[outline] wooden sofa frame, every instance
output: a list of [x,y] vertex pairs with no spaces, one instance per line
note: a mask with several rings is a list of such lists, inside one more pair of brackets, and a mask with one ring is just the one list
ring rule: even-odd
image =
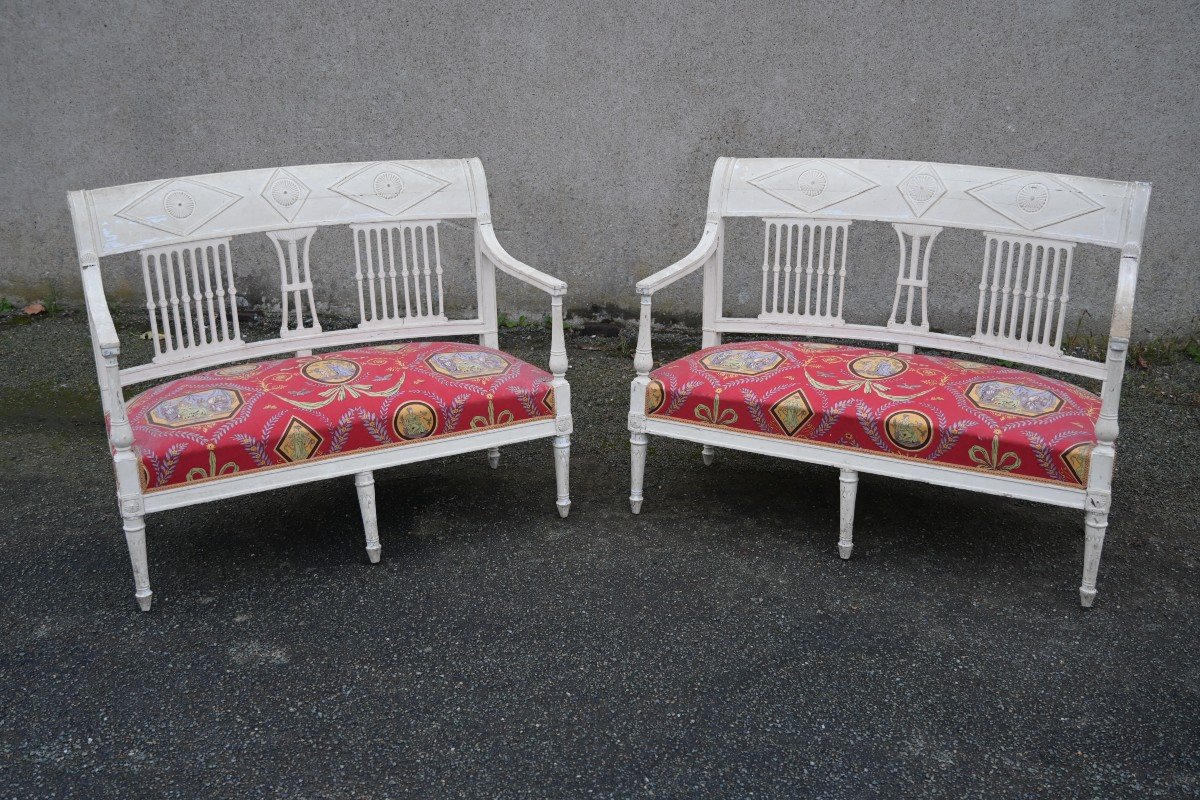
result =
[[[737,449],[836,467],[840,470],[840,555],[850,557],[858,472],[887,475],[1084,510],[1086,530],[1080,600],[1085,608],[1094,604],[1098,568],[1110,507],[1118,412],[1150,185],[972,166],[877,160],[720,158],[712,174],[705,227],[699,245],[680,261],[638,282],[640,322],[628,424],[631,435],[631,510],[640,513],[649,433],[701,443],[705,464],[712,463],[714,446]],[[896,344],[900,353],[929,348],[1005,360],[1103,381],[1087,488],[1024,480],[996,472],[954,470],[934,462],[884,457],[647,416],[646,394],[652,368],[651,304],[654,293],[697,270],[703,274],[703,347],[719,345],[724,334],[745,333],[784,337],[812,337]],[[1069,294],[1071,256],[1077,242],[1121,250],[1106,361],[1096,362],[1064,354],[1062,347],[1064,320]],[[975,332],[964,337],[932,330],[926,292],[937,271],[930,266],[931,245],[945,227],[984,232],[986,248]],[[882,325],[848,323],[843,317],[842,298],[848,275],[846,252],[848,228],[853,221],[890,222],[900,241],[900,260],[890,318]],[[730,317],[723,314],[725,219],[732,217],[761,217],[766,227],[761,310],[756,317]],[[778,250],[771,260],[771,231],[783,226],[819,232],[816,296],[788,305],[786,264],[781,288]],[[1034,292],[1032,277],[1014,287],[1009,268],[1000,281],[1002,252],[1027,251],[1055,252],[1054,265],[1064,264],[1057,290]],[[1025,324],[1016,324],[1016,305],[1025,303]],[[812,294],[813,255],[807,262],[808,294]],[[1030,302],[1034,307],[1042,324],[1028,325]],[[797,256],[795,293],[800,296],[801,267]],[[1011,297],[1014,314],[1005,324]]]
[[[515,259],[496,241],[484,171],[479,159],[324,164],[221,173],[68,193],[103,409],[108,423],[119,505],[133,569],[136,601],[144,611],[151,606],[144,518],[145,514],[338,476],[354,475],[370,561],[378,562],[381,550],[376,519],[373,470],[482,449],[496,467],[500,446],[552,436],[559,515],[569,512],[568,469],[572,422],[562,310],[566,284]],[[287,465],[281,468],[144,492],[140,484],[133,432],[126,411],[125,387],[217,366],[283,354],[310,355],[312,350],[428,337],[477,336],[481,345],[498,347],[497,269],[550,295],[552,334],[549,362],[555,415],[518,424]],[[231,253],[231,237],[262,232],[273,242],[279,259],[282,323],[278,338],[247,343],[240,334]],[[320,326],[308,258],[309,244],[320,227],[346,225],[352,229],[360,315],[357,327],[327,332]],[[135,251],[140,253],[155,355],[149,364],[119,367],[121,347],[103,289],[101,258]],[[473,221],[476,315],[465,320],[445,316],[438,223],[453,219]],[[424,247],[424,286],[409,307],[408,261],[403,262],[403,307],[396,298],[398,258],[371,247],[392,234],[420,236]],[[168,285],[149,265],[162,259],[194,270],[177,291],[171,265]],[[179,328],[180,310],[185,314],[184,336]],[[390,281],[392,302],[383,299]]]

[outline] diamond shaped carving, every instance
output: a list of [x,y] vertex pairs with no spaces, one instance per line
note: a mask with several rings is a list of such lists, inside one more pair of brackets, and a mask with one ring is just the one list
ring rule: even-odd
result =
[[1008,176],[968,189],[967,193],[991,209],[1028,230],[1035,230],[1093,212],[1104,207],[1098,201],[1060,180],[1048,175],[1026,173]]
[[350,199],[389,215],[394,216],[419,203],[448,186],[450,182],[416,168],[396,162],[375,162],[359,169],[332,185],[329,189]]
[[801,210],[809,213],[848,199],[878,186],[875,182],[843,166],[819,159],[794,163],[747,180],[750,184],[780,200]]
[[285,219],[289,222],[293,221],[311,194],[310,188],[301,180],[288,170],[281,168],[274,172],[262,190],[261,195],[267,203]]
[[162,182],[117,212],[116,216],[180,236],[189,234],[240,200],[243,196],[191,179],[175,179]]
[[936,171],[931,165],[926,163],[917,167],[900,182],[897,188],[915,216],[922,217],[947,191],[946,186]]

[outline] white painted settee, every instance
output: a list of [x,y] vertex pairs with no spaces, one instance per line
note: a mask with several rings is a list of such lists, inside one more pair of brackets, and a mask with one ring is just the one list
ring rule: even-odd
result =
[[[1091,607],[1110,505],[1118,410],[1150,185],[972,166],[872,160],[721,158],[713,171],[704,233],[698,246],[681,261],[637,283],[641,314],[628,425],[632,444],[632,511],[640,513],[649,433],[702,443],[705,463],[712,463],[714,446],[739,449],[837,467],[841,478],[840,556],[850,558],[858,472],[881,474],[1086,510],[1081,603]],[[1063,353],[1074,251],[1079,244],[1119,249],[1120,259],[1106,361],[1096,362]],[[929,286],[954,265],[938,263],[933,243],[945,227],[978,231],[983,252],[975,330],[963,336],[933,331],[927,300]],[[884,325],[847,323],[842,299],[852,298],[856,279],[850,228],[857,221],[891,224],[899,240],[899,266],[890,316]],[[696,270],[703,273],[703,350],[654,370],[651,343],[651,301],[655,292]],[[761,217],[765,226],[759,313],[751,317],[724,316],[726,218]],[[1001,360],[1102,381],[1099,395],[1056,379],[958,357],[953,354]],[[837,345],[821,338],[899,346],[895,351]],[[721,344],[724,334],[761,334],[762,341]]]
[[[149,182],[69,193],[89,323],[137,601],[144,611],[151,607],[144,514],[332,477],[354,475],[370,561],[380,558],[373,470],[475,450],[486,450],[494,468],[502,445],[553,436],[558,511],[564,518],[569,511],[568,468],[572,424],[562,314],[566,283],[516,260],[505,251],[494,235],[484,171],[478,159],[328,164],[242,171]],[[233,259],[237,236],[265,234],[278,256],[282,322],[277,339],[249,342],[240,333]],[[543,290],[551,297],[552,339],[548,373],[498,350],[496,270]],[[137,251],[155,353],[151,363],[119,367],[120,344],[102,287],[102,258]],[[473,264],[477,313],[463,320],[445,314],[443,282],[465,278],[449,259],[443,270],[443,222],[462,219],[473,228],[473,251],[458,263]],[[323,330],[314,296],[313,273],[337,270],[356,283],[359,324],[346,330]],[[338,264],[309,265],[309,243],[328,226],[349,226],[353,250]],[[441,338],[477,335],[480,345],[445,342]],[[130,399],[126,387],[150,382],[160,382]]]

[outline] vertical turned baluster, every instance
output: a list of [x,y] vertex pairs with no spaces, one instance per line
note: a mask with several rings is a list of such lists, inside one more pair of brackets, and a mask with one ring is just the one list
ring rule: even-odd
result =
[[848,246],[848,227],[849,223],[843,223],[840,227],[842,244],[841,245],[837,310],[837,319],[843,320],[843,306],[845,279],[847,273],[846,266],[846,261]]
[[767,292],[769,280],[770,231],[772,223],[767,220],[764,225],[764,252],[762,268],[762,284],[761,307],[760,313],[767,314]]
[[420,226],[423,251],[423,266],[424,286],[426,306],[426,316],[433,316],[432,306],[431,279],[431,260],[429,254],[428,229],[425,225]]
[[371,320],[379,320],[386,317],[386,303],[381,296],[378,288],[381,284],[380,279],[385,267],[381,262],[381,251],[380,244],[381,230],[377,228],[367,228],[367,238],[366,242],[367,256],[366,262],[367,268],[365,279],[368,289],[368,294],[371,310]]
[[773,281],[771,293],[771,312],[777,311],[780,272],[780,247],[781,223],[774,223],[774,229],[775,233],[774,240],[773,265]]
[[444,316],[444,302],[443,275],[443,270],[440,258],[440,238],[437,223],[432,226],[434,234],[434,245],[436,264],[437,285],[438,291],[438,316]]
[[1012,285],[1014,275],[1020,254],[1020,243],[1010,241],[1008,256],[1004,269],[1004,275],[1001,287],[1000,318],[996,327],[996,335],[1003,338],[1008,325],[1008,317],[1010,310],[1010,304],[1012,296]]
[[1011,300],[1011,315],[1008,322],[1007,338],[1015,338],[1020,328],[1020,316],[1022,312],[1023,292],[1023,287],[1028,267],[1028,261],[1031,256],[1031,243],[1021,243],[1018,250],[1018,256],[1013,280]]
[[393,319],[399,319],[400,317],[397,286],[395,281],[397,276],[396,267],[394,237],[395,226],[387,226],[389,277],[389,285],[391,297],[393,313]]
[[1046,315],[1043,321],[1043,327],[1041,333],[1041,344],[1051,346],[1055,318],[1058,311],[1056,304],[1058,292],[1061,256],[1062,248],[1056,248],[1053,259],[1050,280],[1047,294]]
[[1065,253],[1063,277],[1056,333],[1053,346],[1056,350],[1061,348],[1064,326],[1069,295],[1069,288],[1072,265],[1073,248],[1066,248]]
[[226,293],[222,276],[219,250],[216,246],[206,245],[203,249],[203,256],[207,269],[209,265],[209,253],[212,253],[211,269],[216,286],[216,304],[219,311],[218,316],[220,321],[222,341],[230,340],[230,325],[228,318],[226,300]]
[[203,298],[200,287],[200,282],[198,274],[194,248],[190,247],[181,252],[181,259],[187,263],[187,273],[192,289],[192,303],[197,334],[197,344],[202,345],[208,344],[207,332],[208,328],[204,313]]
[[218,261],[223,260],[229,288],[228,293],[228,300],[233,330],[233,340],[241,341],[237,301],[237,296],[228,239],[217,243],[216,250]]
[[175,341],[172,336],[170,317],[168,307],[167,294],[164,283],[163,273],[162,252],[152,255],[154,265],[157,288],[158,306],[164,340],[165,348],[169,353],[175,350]]
[[830,246],[827,262],[827,282],[823,317],[828,318],[832,316],[833,300],[835,288],[835,273],[838,244],[838,226],[829,224],[828,231]]
[[1003,239],[999,239],[997,245],[996,257],[993,263],[988,316],[986,335],[994,336],[997,317],[997,311],[1000,295],[1000,283],[1004,260],[1011,257],[1011,243]]
[[162,255],[165,260],[164,264],[168,279],[169,299],[173,329],[178,348],[186,348],[191,343],[184,339],[175,264],[175,260],[172,253],[168,251]]
[[387,263],[384,257],[384,244],[383,240],[386,228],[377,226],[374,230],[375,244],[375,255],[378,266],[378,295],[380,307],[380,319],[387,319],[393,317],[396,310],[393,308],[390,314],[388,310]]
[[1042,250],[1042,255],[1039,263],[1038,278],[1038,285],[1035,303],[1035,313],[1030,327],[1026,333],[1026,339],[1033,344],[1042,344],[1041,333],[1042,320],[1045,308],[1045,293],[1049,264],[1056,249],[1052,246],[1044,246]]
[[781,223],[785,239],[785,252],[783,258],[783,264],[784,282],[779,311],[784,314],[789,313],[788,305],[791,292],[792,262],[792,236],[793,226],[789,223]]
[[985,299],[988,286],[987,282],[989,274],[994,268],[993,262],[999,247],[998,241],[990,235],[985,240],[985,249],[983,265],[979,287],[979,295],[976,326],[976,336],[983,334]]
[[159,337],[159,332],[156,314],[156,305],[150,279],[149,266],[150,255],[144,252],[141,255],[144,283],[147,301],[146,306],[150,320],[153,345],[156,357],[162,353],[163,349]]
[[405,225],[398,228],[400,242],[401,254],[401,264],[402,268],[401,277],[402,281],[405,306],[405,316],[407,320],[413,316],[410,300],[409,277],[407,235]]
[[1030,247],[1029,259],[1026,269],[1024,292],[1023,311],[1020,325],[1016,328],[1016,335],[1019,340],[1028,342],[1030,329],[1034,312],[1033,304],[1034,290],[1038,272],[1045,249],[1040,245],[1033,244]]
[[377,231],[368,228],[364,249],[366,257],[366,271],[365,280],[368,290],[370,321],[379,319],[376,293],[375,244]]
[[794,285],[792,299],[792,313],[799,315],[804,313],[802,306],[803,267],[804,249],[804,232],[807,224],[801,221],[793,224],[795,235],[794,266]]
[[804,223],[808,233],[806,248],[806,281],[805,298],[803,314],[808,315],[813,307],[813,299],[812,295],[813,283],[813,265],[815,238],[815,226],[812,222]]
[[362,254],[363,246],[365,242],[366,233],[364,229],[355,229],[353,232],[353,237],[355,252],[355,264],[356,268],[354,277],[356,282],[360,309],[360,324],[367,322],[366,308],[365,303],[365,295],[363,287]]
[[219,325],[214,304],[214,293],[206,253],[208,248],[204,245],[199,245],[195,251],[195,256],[203,281],[203,288],[209,328],[209,339],[211,343],[217,343],[221,340],[219,334]]
[[816,316],[820,316],[822,311],[825,286],[826,237],[826,225],[817,226],[819,234],[819,254],[816,261],[817,267],[817,281],[815,301],[813,311]]

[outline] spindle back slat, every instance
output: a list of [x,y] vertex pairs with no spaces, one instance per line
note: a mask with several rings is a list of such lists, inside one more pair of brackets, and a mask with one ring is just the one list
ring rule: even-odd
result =
[[[360,326],[396,325],[410,321],[423,323],[445,319],[440,241],[437,220],[399,223],[379,223],[351,226],[354,236],[356,264],[355,278],[359,302]],[[403,311],[398,303],[401,295],[404,301]]]
[[841,320],[846,270],[846,238],[849,222],[798,218],[765,219],[761,315],[765,318],[808,318]]
[[190,243],[185,245],[153,248],[141,251],[141,266],[152,340],[156,359],[167,357],[184,358],[196,352],[235,348],[242,345],[236,306],[236,289],[229,253],[229,238],[222,238]]
[[984,261],[979,288],[975,339],[1053,353],[1061,351],[1063,330],[1066,317],[1074,247],[1073,243],[1042,239],[987,234]]

